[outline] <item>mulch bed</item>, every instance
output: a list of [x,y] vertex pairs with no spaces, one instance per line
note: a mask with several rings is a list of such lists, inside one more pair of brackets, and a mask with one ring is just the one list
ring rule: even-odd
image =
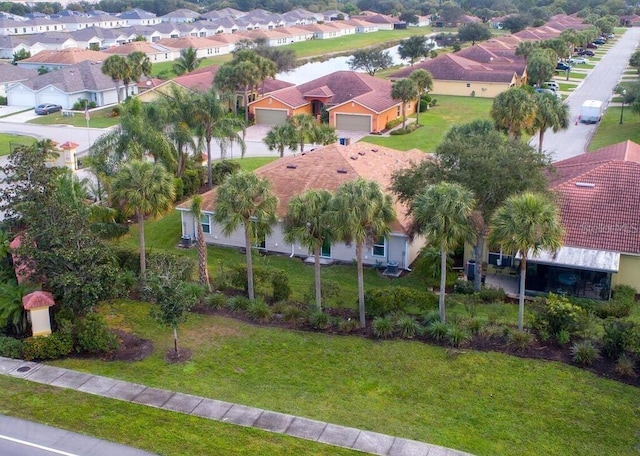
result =
[[119,330],[113,330],[119,341],[118,349],[103,356],[103,359],[111,361],[140,361],[151,355],[154,349],[153,344],[150,340],[140,338],[131,333]]

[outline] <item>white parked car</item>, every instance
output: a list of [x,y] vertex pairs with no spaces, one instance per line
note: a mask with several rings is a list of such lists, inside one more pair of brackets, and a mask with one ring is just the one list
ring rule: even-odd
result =
[[574,64],[589,64],[589,60],[587,58],[583,57],[576,57],[569,59],[569,63]]

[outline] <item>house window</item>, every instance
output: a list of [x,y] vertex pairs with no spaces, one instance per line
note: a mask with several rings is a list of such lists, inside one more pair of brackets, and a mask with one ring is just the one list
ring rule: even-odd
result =
[[212,233],[211,232],[211,227],[210,216],[208,215],[203,215],[200,220],[202,227],[203,233],[208,234]]
[[466,85],[467,88],[470,88],[471,86],[470,82],[469,84],[468,82]]
[[401,115],[401,109],[399,105],[397,108],[397,113],[396,115],[397,117]]
[[372,249],[372,256],[386,257],[386,238],[384,237],[379,237],[379,238],[375,240]]

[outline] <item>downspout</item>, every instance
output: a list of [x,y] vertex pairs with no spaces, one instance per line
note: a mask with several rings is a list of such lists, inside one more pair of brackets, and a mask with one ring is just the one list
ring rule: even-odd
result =
[[293,242],[291,245],[291,253],[290,258],[293,258],[295,254],[295,245]]
[[403,253],[403,257],[404,269],[409,272],[412,272],[412,269],[409,268],[408,261],[408,254],[409,244],[408,239],[405,239],[405,250]]

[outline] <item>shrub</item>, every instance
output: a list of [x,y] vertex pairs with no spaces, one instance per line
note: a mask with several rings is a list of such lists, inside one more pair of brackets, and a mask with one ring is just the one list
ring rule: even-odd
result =
[[7,97],[3,96],[0,96],[0,105],[6,106],[8,102]]
[[109,329],[104,319],[100,314],[94,313],[90,313],[80,320],[76,326],[76,351],[80,352],[95,353],[102,353],[114,350],[118,347],[118,339]]
[[613,300],[622,302],[623,301],[635,302],[635,297],[637,293],[636,289],[630,286],[626,285],[616,285],[612,290],[612,298]]
[[413,317],[407,316],[406,315],[398,318],[396,322],[396,325],[401,337],[406,338],[413,338],[419,333],[421,328],[420,326]]
[[515,330],[509,332],[508,337],[508,344],[516,349],[521,351],[525,349],[531,345],[533,341],[533,335],[525,331]]
[[174,201],[178,201],[181,200],[184,196],[184,183],[182,179],[180,178],[175,178],[173,179],[175,192],[175,197]]
[[271,283],[273,291],[272,297],[274,301],[285,301],[289,299],[291,292],[291,288],[289,284],[289,280],[287,274],[282,270],[274,270],[271,275]]
[[241,166],[238,162],[226,160],[221,161],[216,163],[212,166],[212,181],[214,186],[220,184],[227,176],[236,172],[240,170]]
[[480,291],[477,294],[478,299],[485,303],[504,302],[506,295],[505,290],[501,288],[487,287],[482,287]]
[[207,295],[204,301],[206,306],[215,309],[220,309],[224,307],[227,300],[226,296],[221,293],[212,293]]
[[329,326],[329,316],[322,311],[316,310],[309,315],[309,323],[313,328],[321,330],[327,329]]
[[596,316],[602,319],[610,318],[624,318],[630,316],[633,308],[633,301],[628,301],[624,300],[620,301],[612,300],[608,302],[599,302],[595,310]]
[[368,290],[365,294],[365,304],[368,314],[373,317],[384,316],[396,312],[404,313],[413,308],[424,310],[431,308],[438,303],[436,294],[421,291],[406,287],[386,287]]
[[596,348],[590,340],[584,340],[579,342],[574,343],[571,348],[572,360],[573,362],[587,366],[592,365],[600,356],[598,349]]
[[443,341],[447,335],[449,327],[446,323],[442,323],[441,321],[434,321],[426,327],[425,334],[437,342]]
[[606,319],[603,325],[604,329],[604,335],[602,339],[603,343],[603,350],[606,356],[612,359],[616,359],[625,352],[636,354],[640,353],[640,325],[628,320],[616,319]]
[[[245,263],[240,263],[233,266],[229,275],[230,282],[233,287],[241,289],[247,294],[248,290],[247,267]],[[254,265],[253,270],[254,287],[264,284],[269,278],[269,272],[264,268]]]
[[440,316],[439,311],[432,311],[422,315],[422,322],[424,326],[427,326],[434,322],[439,322],[440,320]]
[[17,359],[21,359],[23,354],[23,343],[21,340],[10,337],[0,336],[0,356],[5,357]]
[[388,338],[393,336],[394,330],[394,325],[392,319],[389,317],[376,317],[373,321],[372,325],[374,336],[381,338]]
[[456,293],[469,295],[474,293],[473,284],[473,283],[467,280],[461,279],[457,279],[454,285],[454,290]]
[[190,196],[194,194],[203,186],[204,182],[204,173],[205,171],[203,167],[199,167],[198,169],[190,168],[186,169],[183,173],[182,178],[184,186],[184,196]]
[[286,321],[294,321],[303,318],[305,315],[305,311],[297,306],[293,305],[289,305],[284,307],[282,311],[283,319]]
[[536,301],[536,305],[529,307],[534,309],[534,327],[545,330],[552,334],[558,334],[563,331],[572,332],[577,328],[578,322],[585,316],[585,311],[580,307],[570,302],[567,298],[553,294],[549,294],[547,298]]
[[405,126],[405,128],[401,128],[394,130],[392,130],[389,134],[394,136],[397,135],[403,135],[411,133],[416,130],[418,126],[414,124],[410,124],[410,125]]
[[394,119],[386,123],[385,128],[386,129],[390,129],[395,127],[401,124],[402,122],[402,118],[396,118],[398,119]]
[[483,327],[481,331],[481,335],[485,338],[490,340],[495,339],[501,339],[506,335],[511,334],[507,327],[497,324],[490,324]]
[[476,318],[471,318],[467,320],[464,323],[465,328],[473,335],[477,335],[479,334],[482,327],[482,321]]
[[59,333],[54,333],[47,337],[30,337],[25,340],[23,346],[23,356],[25,360],[39,360],[56,359],[69,354],[73,349],[73,342],[70,338],[63,336]]
[[247,309],[249,316],[253,319],[261,321],[269,321],[272,317],[272,309],[261,299],[256,299],[250,303]]
[[346,333],[350,333],[358,330],[359,328],[359,324],[358,320],[350,318],[346,319],[343,319],[338,322],[338,327],[339,331]]
[[251,301],[247,297],[241,296],[237,296],[230,298],[227,302],[227,307],[233,311],[236,312],[246,311],[250,307]]
[[458,348],[465,344],[470,338],[470,334],[462,328],[456,325],[449,327],[446,335],[446,339],[449,344],[453,347]]
[[72,110],[79,111],[84,110],[86,105],[88,105],[88,100],[86,99],[79,99],[73,104],[72,109]]
[[120,107],[118,106],[116,106],[112,108],[110,117],[119,117],[120,115]]
[[633,378],[637,377],[637,373],[635,371],[635,364],[634,360],[626,355],[622,354],[618,360],[615,367],[615,372],[624,377]]
[[557,343],[561,346],[563,346],[569,343],[571,338],[570,334],[567,330],[562,330],[555,334],[555,338]]

